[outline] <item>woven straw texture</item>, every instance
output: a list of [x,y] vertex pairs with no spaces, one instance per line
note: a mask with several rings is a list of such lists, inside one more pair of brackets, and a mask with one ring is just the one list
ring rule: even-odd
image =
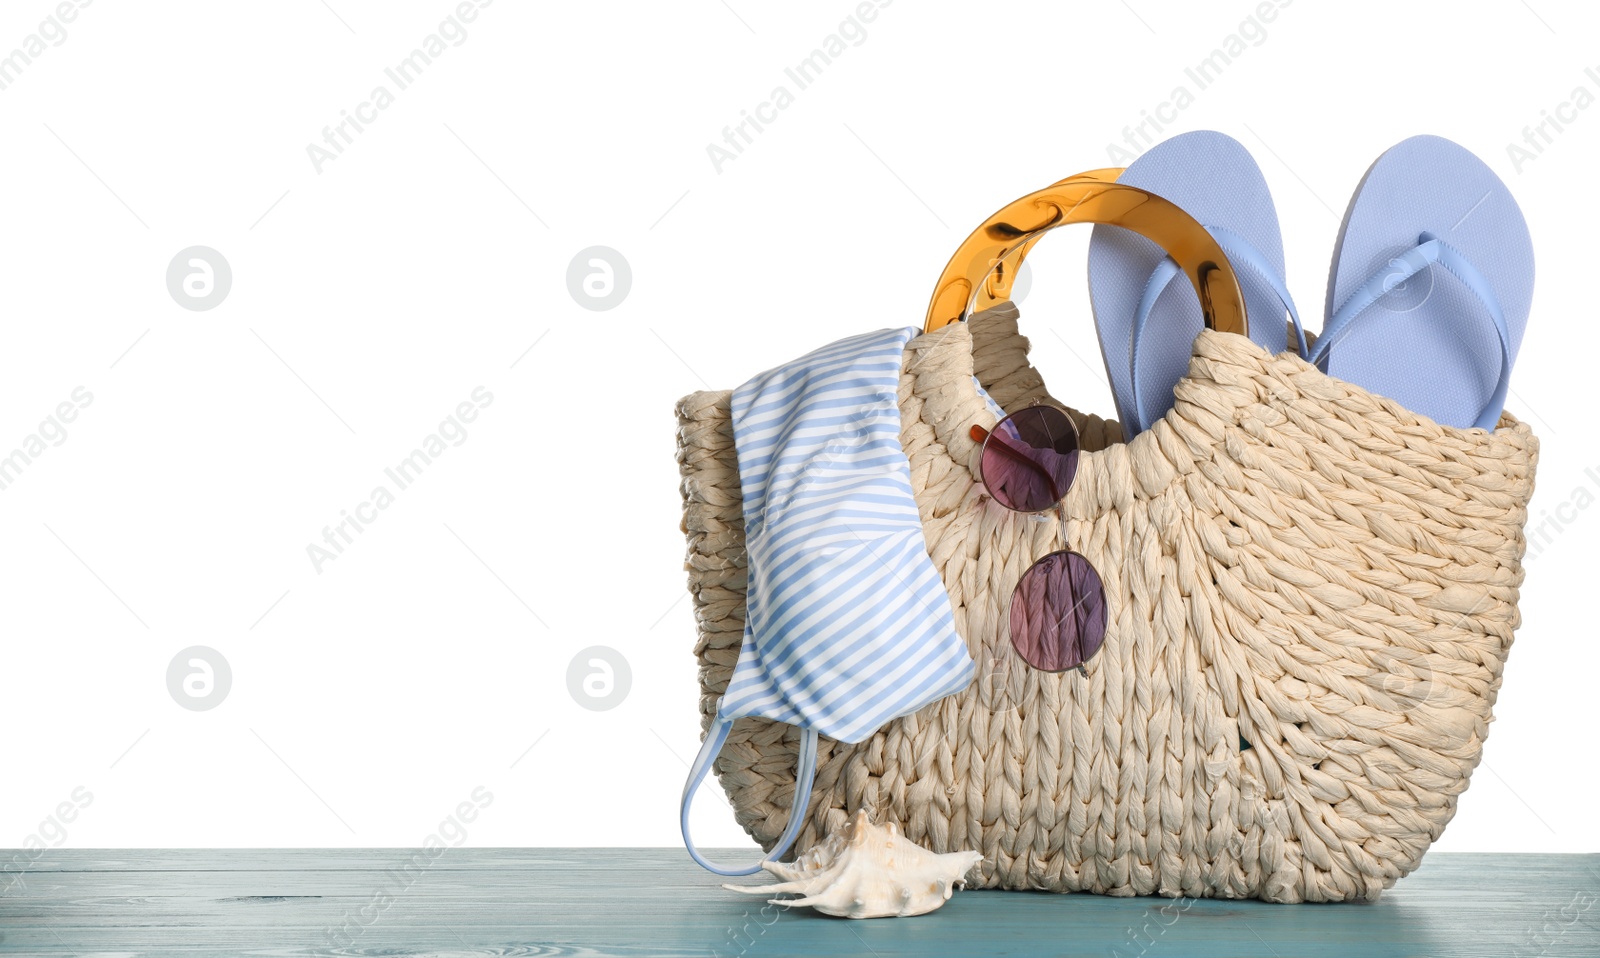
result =
[[[1529,428],[1507,414],[1494,432],[1445,428],[1285,354],[1272,356],[1239,335],[1202,332],[1167,417],[1124,445],[1117,424],[1068,410],[1080,426],[1085,451],[1063,513],[1021,517],[988,500],[976,479],[971,424],[994,425],[970,378],[974,373],[1005,408],[1049,399],[1009,303],[911,341],[901,378],[902,435],[929,548],[979,672],[972,686],[891,723],[853,747],[822,738],[818,774],[797,853],[818,842],[860,807],[937,852],[974,848],[987,858],[968,879],[973,887],[1299,901],[1371,899],[1413,869],[1449,821],[1480,757],[1518,616],[1523,534],[1539,447]],[[695,392],[677,404],[689,584],[698,624],[702,726],[707,728],[737,658],[744,621],[745,564],[739,481],[726,392]],[[1039,673],[1012,653],[1007,608],[1015,583],[1034,560],[1066,544],[1087,556],[1103,578],[1110,617],[1106,641],[1085,675]],[[740,718],[714,767],[740,824],[769,850],[786,824],[800,734],[792,725]]]

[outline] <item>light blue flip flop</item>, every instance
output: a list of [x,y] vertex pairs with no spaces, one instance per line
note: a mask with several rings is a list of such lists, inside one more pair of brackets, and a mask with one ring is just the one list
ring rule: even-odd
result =
[[1404,140],[1381,155],[1366,172],[1345,214],[1330,270],[1324,328],[1308,358],[1329,374],[1387,397],[1444,425],[1495,429],[1528,318],[1534,279],[1533,249],[1526,223],[1507,187],[1486,164],[1465,148],[1440,137],[1423,135]]
[[[1276,355],[1289,345],[1287,314],[1295,329],[1299,354],[1306,355],[1304,333],[1286,285],[1281,234],[1270,191],[1256,163],[1241,143],[1215,131],[1196,131],[1170,138],[1145,152],[1120,175],[1118,182],[1140,187],[1176,203],[1209,230],[1233,264],[1245,298],[1251,339]],[[1125,439],[1148,428],[1172,406],[1174,385],[1187,372],[1193,341],[1205,325],[1197,295],[1175,265],[1156,244],[1128,230],[1104,225],[1094,228],[1089,248],[1088,277],[1097,330]]]

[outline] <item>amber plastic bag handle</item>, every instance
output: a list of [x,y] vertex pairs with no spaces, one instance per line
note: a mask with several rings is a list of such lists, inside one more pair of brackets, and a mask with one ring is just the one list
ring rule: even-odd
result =
[[947,265],[931,298],[924,329],[926,333],[967,318],[974,312],[1007,297],[1017,267],[1044,233],[1068,223],[1093,223],[1113,225],[1132,230],[1162,247],[1189,279],[1197,292],[1207,329],[1248,335],[1248,323],[1243,299],[1236,275],[1219,245],[1199,222],[1168,200],[1147,191],[1113,181],[1120,170],[1102,169],[1075,175],[1015,201],[996,212],[964,241]]
[[[975,313],[980,312],[1010,298],[1012,287],[1026,257],[1042,236],[1041,234],[1020,245],[1013,254],[1002,262],[997,263],[980,288],[970,312]],[[1052,184],[1052,188],[1064,186],[1079,181],[1115,182],[1126,169],[1118,167],[1092,170],[1076,174]]]

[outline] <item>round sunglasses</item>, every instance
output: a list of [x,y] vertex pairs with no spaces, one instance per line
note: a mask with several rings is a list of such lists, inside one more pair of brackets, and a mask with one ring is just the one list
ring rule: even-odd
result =
[[[1108,618],[1101,578],[1090,562],[1080,554],[1064,548],[1041,557],[1024,573],[1011,596],[1009,620],[1013,648],[1030,666],[1051,673],[1075,669],[1086,674],[1084,663],[1102,647]],[[970,437],[980,443],[979,476],[990,498],[1006,508],[1021,513],[1039,513],[1061,505],[1075,478],[1079,455],[1079,434],[1071,419],[1057,407],[1036,404],[1005,417],[991,431],[973,424]],[[1064,507],[1060,521],[1065,528]]]

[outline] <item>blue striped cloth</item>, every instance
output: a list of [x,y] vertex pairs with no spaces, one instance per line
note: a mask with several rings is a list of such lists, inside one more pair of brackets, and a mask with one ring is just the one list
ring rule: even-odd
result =
[[847,743],[861,742],[889,721],[970,685],[975,663],[956,630],[948,595],[929,557],[900,436],[898,390],[904,347],[919,329],[880,330],[840,340],[754,378],[733,392],[731,413],[742,490],[748,560],[747,621],[739,658],[718,714],[724,720],[753,715],[793,724]]

